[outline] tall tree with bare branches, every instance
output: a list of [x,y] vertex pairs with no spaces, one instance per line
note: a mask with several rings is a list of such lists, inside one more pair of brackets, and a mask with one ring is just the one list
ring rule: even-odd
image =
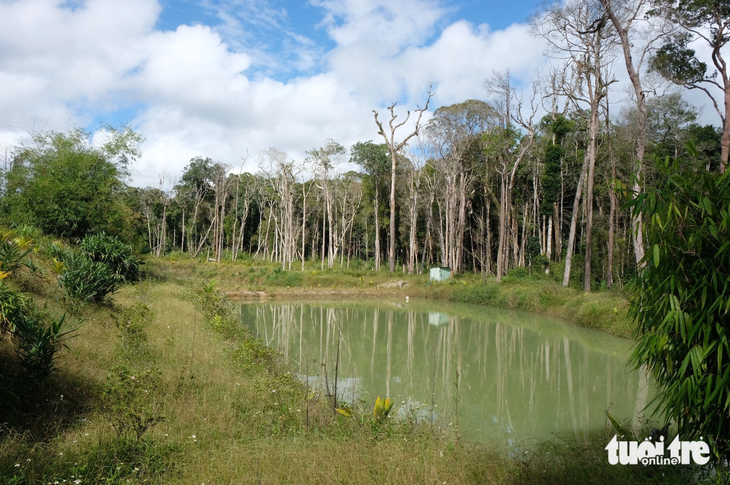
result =
[[[610,66],[613,61],[611,50],[616,43],[615,32],[608,28],[609,19],[602,6],[597,0],[574,0],[566,4],[555,4],[542,15],[535,18],[533,22],[534,32],[549,41],[548,53],[565,61],[565,72],[571,74],[568,82],[562,83],[562,95],[569,97],[578,107],[587,105],[589,109],[589,142],[584,161],[581,177],[585,172],[585,200],[586,225],[585,229],[586,245],[584,280],[584,290],[589,293],[592,279],[591,269],[594,181],[600,109],[602,100],[606,97],[608,87],[613,81],[610,77]],[[563,283],[566,287],[569,281],[577,210],[573,212]],[[576,199],[580,198],[577,192]]]
[[396,181],[397,154],[407,143],[411,138],[418,135],[422,116],[427,109],[433,94],[434,94],[430,85],[427,94],[427,100],[423,108],[417,108],[415,112],[418,113],[413,131],[400,142],[396,142],[395,137],[396,131],[407,123],[410,118],[410,111],[408,111],[405,119],[401,123],[396,123],[397,116],[394,111],[397,102],[395,102],[388,107],[391,117],[388,124],[389,128],[389,132],[387,134],[378,116],[378,112],[373,110],[375,121],[378,128],[378,132],[384,139],[390,153],[391,159],[390,220],[389,249],[388,247],[389,267],[391,273],[395,271],[395,203]]

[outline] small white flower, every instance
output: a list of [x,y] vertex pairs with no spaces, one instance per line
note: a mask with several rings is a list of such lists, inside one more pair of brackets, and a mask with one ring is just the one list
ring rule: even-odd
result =
[[20,467],[20,465],[21,464],[17,463],[16,462],[15,467]]
[[196,435],[192,435],[191,437],[192,439],[196,439]]

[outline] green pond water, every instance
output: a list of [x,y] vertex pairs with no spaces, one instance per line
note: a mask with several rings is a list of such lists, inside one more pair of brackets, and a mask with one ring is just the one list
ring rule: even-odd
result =
[[290,361],[301,378],[334,394],[336,370],[338,401],[366,401],[371,407],[377,396],[390,397],[395,401],[394,414],[414,413],[422,419],[433,420],[443,426],[458,426],[461,433],[473,439],[511,444],[555,438],[587,442],[589,432],[606,428],[606,409],[619,419],[634,419],[650,399],[651,390],[645,379],[626,366],[632,342],[568,324],[554,318],[478,306],[413,300],[409,302],[276,302],[243,304],[240,308],[242,322],[259,338]]

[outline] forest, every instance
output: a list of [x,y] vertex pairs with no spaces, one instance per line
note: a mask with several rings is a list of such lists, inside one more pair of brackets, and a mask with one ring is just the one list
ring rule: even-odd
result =
[[[93,145],[85,132],[37,133],[32,143],[12,149],[6,156],[1,205],[5,224],[32,223],[49,234],[78,239],[89,233],[107,231],[158,257],[176,251],[195,257],[203,255],[216,261],[246,257],[276,262],[284,269],[297,269],[308,259],[319,260],[322,267],[364,265],[370,269],[418,273],[434,265],[500,277],[517,268],[556,273],[566,287],[571,280],[588,290],[626,282],[644,255],[641,215],[632,216],[624,202],[639,196],[644,186],[656,184],[656,162],[666,157],[679,158],[691,169],[722,173],[727,162],[728,128],[724,113],[730,91],[721,48],[728,38],[708,7],[680,9],[657,1],[648,17],[644,1],[617,4],[580,1],[552,7],[533,21],[533,33],[546,39],[556,66],[527,86],[515,87],[508,71],[498,72],[484,82],[485,100],[470,100],[436,109],[425,123],[422,119],[434,92],[431,87],[407,126],[410,113],[393,103],[380,120],[376,111],[372,138],[345,148],[334,139],[312,148],[304,159],[295,160],[273,147],[255,157],[256,173],[241,172],[248,155],[237,162],[212,160],[203,154],[190,160],[180,178],[161,173],[158,187],[136,188],[126,183],[144,135],[127,128],[105,127],[106,143]],[[697,123],[699,110],[681,98],[684,89],[704,90],[718,112],[722,128]],[[687,43],[694,39],[710,42],[716,72],[697,59]],[[610,90],[619,70],[625,70],[633,88],[631,95]],[[720,29],[715,37],[703,37],[700,27]],[[686,144],[696,147],[690,156]]]
[[[131,182],[145,136],[131,127],[104,125],[94,135],[82,129],[33,133],[29,142],[6,149],[0,177],[0,331],[0,384],[10,431],[0,442],[0,472],[19,478],[26,451],[30,476],[45,478],[92,472],[98,481],[145,476],[164,484],[170,470],[199,482],[209,476],[209,458],[235,449],[242,461],[234,475],[226,464],[213,469],[222,482],[243,476],[261,481],[259,466],[280,481],[347,481],[369,456],[368,468],[354,482],[384,481],[395,455],[410,456],[408,481],[422,482],[441,475],[459,483],[581,483],[598,476],[607,483],[644,483],[656,470],[605,468],[604,447],[592,438],[592,459],[583,459],[589,441],[563,452],[561,465],[531,457],[523,461],[462,440],[418,420],[387,420],[392,396],[378,397],[373,411],[336,400],[342,322],[327,320],[327,346],[337,327],[334,394],[311,391],[309,371],[301,383],[274,351],[248,333],[242,307],[228,300],[242,284],[276,280],[274,286],[309,286],[313,293],[284,293],[285,298],[312,298],[322,284],[363,298],[408,297],[401,283],[411,284],[410,296],[548,313],[596,329],[634,337],[630,367],[639,374],[637,414],[644,411],[651,379],[660,412],[656,429],[627,428],[604,409],[611,434],[640,441],[654,431],[706,438],[714,458],[713,468],[660,469],[675,483],[726,478],[730,451],[730,341],[726,332],[730,298],[730,176],[726,170],[730,153],[730,76],[722,53],[729,39],[730,3],[712,0],[574,0],[547,7],[531,20],[532,34],[544,39],[554,66],[525,85],[504,69],[483,80],[483,98],[434,107],[438,86],[424,84],[422,104],[410,107],[394,103],[372,114],[372,138],[346,146],[334,139],[314,141],[304,157],[292,157],[275,147],[231,161],[200,155],[189,160],[181,174],[160,173],[157,187],[135,187]],[[77,453],[73,467],[58,457],[72,449],[51,436],[79,438],[81,415],[108,420],[116,436],[105,427],[89,428],[99,443]],[[313,464],[321,446],[330,448],[323,470],[281,466],[306,447]],[[703,125],[700,109],[685,100],[687,92],[705,94],[720,123]],[[450,316],[431,312],[420,317],[427,332],[456,332]],[[446,284],[425,285],[427,272],[435,266],[451,268],[453,278]],[[197,429],[217,425],[200,454],[177,453],[198,446]],[[390,382],[393,308],[387,312],[387,390]],[[65,344],[79,327],[70,328],[65,316],[85,324],[77,349]],[[555,343],[570,368],[568,336]],[[373,326],[371,370],[376,362],[377,315]],[[549,345],[535,352],[535,362],[550,355]],[[381,438],[386,447],[383,457],[372,451]],[[459,368],[454,376],[458,422]],[[427,478],[424,463],[438,463]],[[240,391],[230,389],[232,381],[244,382]],[[353,436],[357,446],[343,455]],[[255,456],[260,442],[269,450]],[[304,325],[300,307],[299,339]],[[415,330],[415,312],[407,323]]]
[[[435,265],[450,267],[455,272],[471,272],[500,277],[517,268],[557,274],[567,286],[571,277],[586,289],[621,284],[634,273],[641,254],[634,235],[636,222],[625,204],[634,187],[655,184],[655,164],[667,156],[681,158],[694,170],[720,170],[721,134],[715,127],[696,124],[697,110],[673,93],[647,101],[645,163],[636,164],[637,110],[625,109],[617,119],[606,118],[608,106],[603,100],[595,113],[568,103],[558,112],[556,99],[550,100],[555,111],[535,120],[539,91],[530,94],[534,111],[523,118],[524,107],[505,74],[495,79],[503,97],[490,102],[471,100],[437,109],[408,151],[397,152],[394,176],[388,145],[371,141],[358,142],[348,150],[334,140],[309,151],[306,160],[293,160],[273,147],[258,157],[260,173],[236,173],[233,166],[203,157],[193,158],[170,191],[168,180],[160,179],[160,187],[136,188],[126,182],[142,136],[128,128],[108,129],[109,139],[103,146],[90,146],[88,135],[81,131],[39,134],[32,145],[17,149],[4,176],[2,210],[5,225],[30,224],[50,234],[75,240],[102,230],[134,244],[138,251],[159,257],[173,252],[212,259],[258,258],[281,264],[282,269],[301,269],[305,260],[321,260],[321,267],[352,266],[420,273]],[[697,148],[692,156],[687,151],[687,142]],[[391,246],[393,264],[388,267]]]

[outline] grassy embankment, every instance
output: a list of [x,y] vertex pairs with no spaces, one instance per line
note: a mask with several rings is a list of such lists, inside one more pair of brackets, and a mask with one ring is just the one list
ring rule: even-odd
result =
[[[506,276],[500,284],[492,275],[485,278],[477,274],[461,274],[445,282],[428,284],[428,275],[410,275],[385,271],[376,272],[365,269],[339,269],[339,261],[333,269],[322,269],[318,263],[306,262],[305,271],[301,271],[301,263],[293,264],[293,271],[282,271],[278,265],[256,261],[223,261],[220,266],[173,255],[162,260],[148,260],[148,266],[151,272],[204,281],[215,280],[221,289],[234,298],[376,298],[389,297],[396,298],[413,297],[445,300],[533,312],[561,318],[576,325],[599,330],[615,336],[631,338],[634,326],[627,315],[628,300],[623,292],[603,289],[587,294],[575,287],[564,288],[555,275],[529,274],[518,272]],[[397,285],[398,280],[406,283],[402,288]],[[357,266],[364,266],[360,261]]]
[[[162,484],[307,483],[684,483],[688,472],[650,467],[611,467],[606,461],[602,436],[597,436],[592,447],[548,443],[528,454],[507,453],[485,445],[466,442],[453,432],[414,421],[378,420],[372,417],[372,403],[366,403],[349,418],[334,412],[327,397],[307,389],[293,378],[286,364],[244,331],[218,292],[203,288],[200,281],[185,282],[180,278],[185,270],[166,271],[165,266],[148,265],[152,274],[177,276],[126,287],[115,296],[114,304],[77,306],[71,320],[79,324],[78,333],[60,357],[58,371],[44,382],[28,382],[19,371],[7,338],[0,343],[1,368],[0,483],[158,483]],[[58,313],[66,309],[49,270],[43,278],[22,273],[12,277],[11,285],[29,292],[38,304]],[[224,289],[233,282],[224,277],[236,265],[224,265],[212,275],[210,266],[189,266],[200,280],[218,276]],[[371,284],[357,275],[332,276],[343,286],[353,280]],[[438,296],[444,289],[425,289]]]

